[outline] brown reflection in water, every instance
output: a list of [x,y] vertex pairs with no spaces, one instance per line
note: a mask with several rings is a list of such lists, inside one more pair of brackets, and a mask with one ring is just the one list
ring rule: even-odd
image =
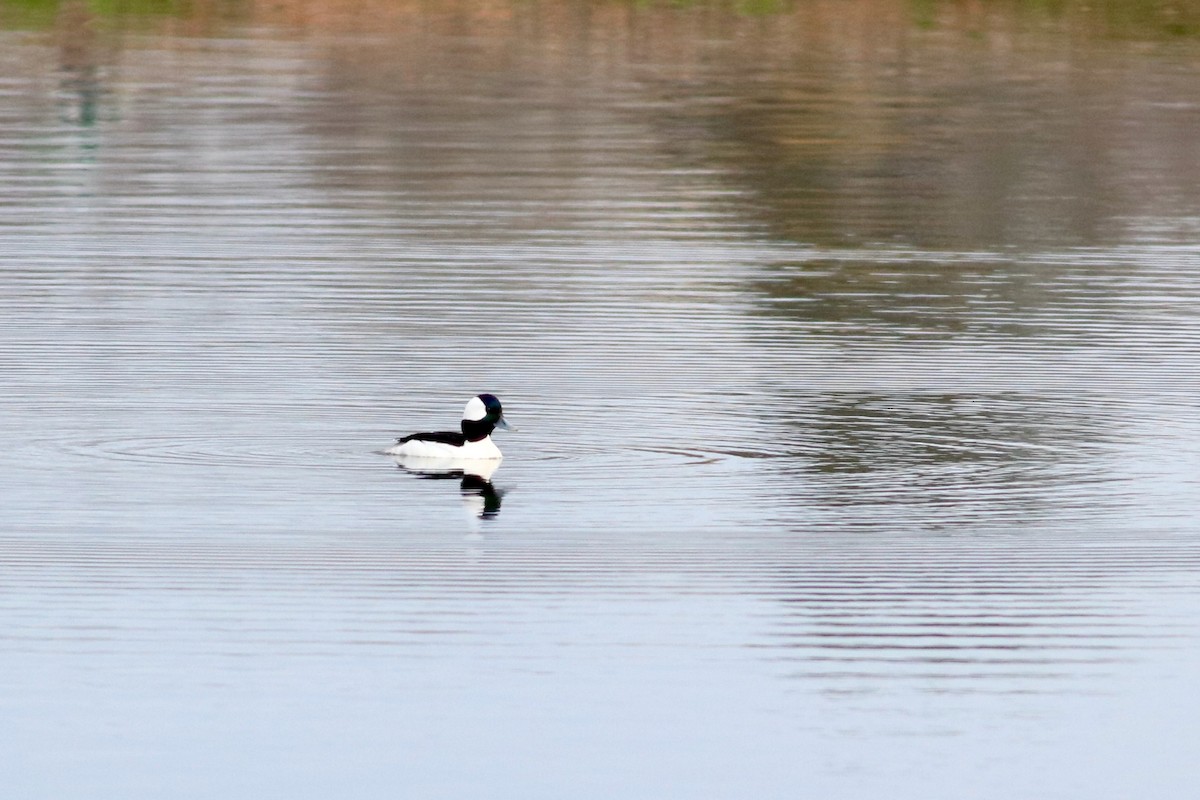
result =
[[[1200,91],[1192,78],[1115,47],[1073,50],[1055,34],[1031,34],[1023,39],[978,42],[969,38],[898,43],[858,62],[859,53],[834,52],[805,58],[802,69],[766,75],[724,107],[704,114],[717,158],[757,197],[759,212],[771,233],[801,242],[840,245],[898,243],[927,247],[968,247],[1084,245],[1118,241],[1128,234],[1128,217],[1193,215],[1200,206],[1195,130]],[[816,85],[804,86],[800,75],[821,75]]]
[[59,49],[59,67],[62,73],[61,86],[74,101],[70,114],[71,120],[87,128],[96,122],[102,89],[100,72],[103,56],[97,30],[99,22],[87,3],[77,0],[71,0],[60,7],[56,24]]
[[[378,88],[387,84],[421,88],[433,103],[503,97],[538,100],[544,110],[577,114],[589,107],[631,111],[657,129],[659,149],[682,165],[720,166],[730,184],[754,198],[740,205],[772,235],[806,243],[849,245],[898,242],[922,246],[985,247],[1106,243],[1126,238],[1147,217],[1175,218],[1200,213],[1200,144],[1194,134],[1200,115],[1200,85],[1194,70],[1200,4],[958,4],[927,2],[817,2],[761,7],[736,3],[631,4],[625,3],[349,3],[285,2],[257,12],[304,30],[326,54],[330,87],[341,91],[340,107],[370,116]],[[482,124],[481,141],[490,140],[498,128]],[[493,102],[497,126],[511,122]]]
[[[1136,234],[1146,220],[1200,216],[1200,86],[1195,67],[1200,50],[1200,3],[941,3],[930,0],[808,0],[794,3],[454,2],[283,0],[277,3],[190,3],[159,25],[195,36],[246,23],[307,40],[333,101],[313,121],[314,129],[336,137],[378,138],[378,126],[400,111],[380,98],[403,86],[408,117],[456,107],[470,125],[485,148],[505,138],[506,126],[523,120],[530,130],[569,113],[585,128],[589,113],[600,109],[652,126],[660,153],[678,166],[716,167],[742,196],[736,208],[771,235],[805,243],[852,245],[897,242],[921,246],[982,247],[1108,243]],[[87,5],[62,5],[63,63],[81,93],[81,121],[95,114],[94,38]],[[537,188],[512,185],[514,199]],[[599,135],[618,142],[622,132],[608,129]]]

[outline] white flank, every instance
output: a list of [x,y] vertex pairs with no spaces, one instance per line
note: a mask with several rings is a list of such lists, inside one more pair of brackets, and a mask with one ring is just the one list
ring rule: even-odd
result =
[[392,455],[416,458],[439,459],[486,460],[502,458],[502,454],[489,436],[479,441],[467,442],[461,447],[439,442],[412,440],[394,446],[385,452]]

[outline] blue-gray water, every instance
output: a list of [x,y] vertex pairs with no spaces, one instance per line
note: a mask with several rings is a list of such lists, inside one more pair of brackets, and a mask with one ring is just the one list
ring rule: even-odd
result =
[[[1200,42],[1155,20],[991,15],[963,21],[952,6],[890,20],[900,3],[802,4],[766,17],[709,5],[381,6],[370,14],[284,4],[257,17],[106,18],[67,3],[49,21],[10,13],[0,34],[0,486],[0,773],[11,797],[1016,798],[1184,797],[1200,776],[1200,523],[1200,110]],[[397,434],[456,425],[464,401],[494,391],[520,432],[496,435],[504,454],[483,519],[479,490],[406,472],[381,452]]]

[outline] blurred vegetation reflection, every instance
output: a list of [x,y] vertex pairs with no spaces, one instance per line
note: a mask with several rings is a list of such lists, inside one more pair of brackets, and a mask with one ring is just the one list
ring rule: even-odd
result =
[[104,91],[102,67],[143,42],[122,35],[132,30],[187,36],[285,37],[309,42],[344,110],[378,104],[381,79],[445,103],[476,103],[481,85],[511,92],[542,85],[566,108],[604,102],[596,87],[634,84],[646,98],[637,112],[658,128],[664,147],[679,164],[719,169],[741,198],[737,212],[755,218],[767,235],[808,244],[851,247],[893,243],[926,247],[1101,245],[1125,240],[1160,220],[1200,217],[1200,79],[1200,2],[938,2],[931,0],[656,2],[417,2],[281,0],[277,2],[61,2],[3,0],[0,21],[7,29],[53,29],[58,40],[63,85],[79,97],[78,122],[91,124]]
[[[528,4],[511,0],[425,2],[376,0],[282,0],[266,3],[249,0],[85,0],[89,9],[100,17],[218,17],[266,20],[277,19],[281,14],[290,20],[308,19],[316,23],[328,18],[368,20],[387,16],[390,8],[406,15],[447,13],[467,17],[492,17],[513,15],[524,10],[547,12],[565,9],[632,9],[638,11],[702,12],[744,16],[785,17],[819,5],[842,7],[849,15],[872,14],[889,18],[899,12],[911,25],[928,29],[968,23],[967,30],[1004,18],[1031,24],[1074,24],[1104,36],[1171,37],[1196,36],[1200,31],[1200,6],[1192,0],[982,0],[970,4],[949,0],[852,0],[840,3],[820,0],[553,0]],[[49,26],[66,0],[4,0],[6,23],[20,27]]]
[[122,31],[156,29],[176,35],[284,36],[311,41],[313,58],[324,61],[346,108],[376,103],[379,77],[414,84],[436,73],[438,100],[467,102],[481,83],[542,84],[569,93],[553,99],[565,107],[605,101],[583,86],[635,82],[650,105],[640,111],[658,124],[663,144],[679,162],[718,169],[751,201],[739,203],[772,237],[818,245],[857,246],[896,242],[925,247],[1096,245],[1138,235],[1145,219],[1200,217],[1200,73],[1200,0],[1167,2],[939,2],[932,0],[661,2],[399,2],[386,1],[172,2],[165,0],[62,2],[3,0],[0,23],[8,29],[56,29],[65,84],[79,96],[79,122],[93,121],[102,87],[97,65],[142,42],[121,38]]

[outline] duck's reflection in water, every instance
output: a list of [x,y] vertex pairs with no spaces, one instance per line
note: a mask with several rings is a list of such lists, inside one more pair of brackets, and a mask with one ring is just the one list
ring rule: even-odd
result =
[[499,467],[502,459],[476,460],[460,460],[396,457],[399,468],[420,478],[454,480],[460,480],[460,492],[465,508],[472,519],[491,519],[499,514],[504,493],[496,489],[492,482],[492,477]]

